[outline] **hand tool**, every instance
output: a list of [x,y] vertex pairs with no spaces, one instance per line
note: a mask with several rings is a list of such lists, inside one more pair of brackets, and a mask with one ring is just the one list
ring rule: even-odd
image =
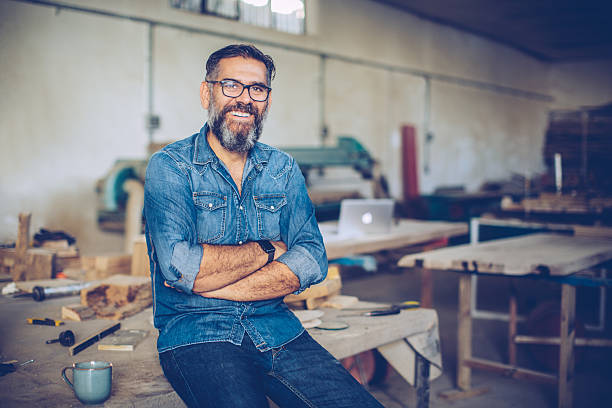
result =
[[[371,307],[355,308],[345,308],[341,310],[346,311],[371,311],[380,310],[381,307],[384,308],[381,310],[395,309],[400,310],[416,308],[420,307],[420,303],[417,301],[405,301],[398,304],[393,304],[387,307],[383,306]],[[386,313],[389,314],[395,314],[393,313]]]
[[67,347],[72,346],[75,342],[75,337],[74,333],[70,330],[65,330],[67,331],[62,331],[57,339],[53,339],[49,340],[46,341],[46,344],[50,344],[58,342],[63,346]]
[[95,282],[86,282],[82,283],[57,287],[48,287],[34,286],[32,290],[32,298],[36,301],[42,301],[49,298],[56,297],[76,295],[80,293],[81,290],[91,285]]
[[56,320],[48,318],[43,319],[35,318],[30,318],[26,319],[27,323],[35,325],[40,325],[57,326],[62,325],[65,323],[64,322],[60,320]]
[[121,325],[120,323],[115,323],[95,333],[84,340],[72,346],[69,350],[70,355],[75,355],[81,351],[95,343],[108,335],[113,333],[119,329]]
[[380,309],[369,309],[369,311],[359,313],[355,313],[338,315],[337,317],[341,317],[362,316],[381,316],[399,314],[402,310],[394,305],[388,308]]
[[0,363],[0,376],[4,376],[6,374],[16,371],[17,367],[20,367],[35,361],[32,359],[27,361],[26,361],[17,365],[14,363],[18,362],[16,360]]

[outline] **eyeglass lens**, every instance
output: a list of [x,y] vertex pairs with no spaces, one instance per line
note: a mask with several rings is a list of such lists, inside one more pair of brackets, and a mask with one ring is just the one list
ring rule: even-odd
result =
[[247,85],[243,85],[242,83],[235,81],[221,81],[222,90],[225,96],[235,98],[240,96],[243,92],[246,87],[248,89],[249,95],[253,100],[258,101],[264,101],[268,98],[269,89],[263,86],[257,84]]

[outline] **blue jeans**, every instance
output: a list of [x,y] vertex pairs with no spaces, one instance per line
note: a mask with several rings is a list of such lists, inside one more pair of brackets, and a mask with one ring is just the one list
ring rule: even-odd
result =
[[380,403],[359,384],[330,353],[329,353],[305,332],[297,338],[282,347],[263,352],[259,352],[246,334],[240,347],[228,342],[201,343],[181,347],[160,353],[159,357],[165,376],[188,407],[268,408],[267,396],[282,408],[306,407],[351,408],[383,407]]

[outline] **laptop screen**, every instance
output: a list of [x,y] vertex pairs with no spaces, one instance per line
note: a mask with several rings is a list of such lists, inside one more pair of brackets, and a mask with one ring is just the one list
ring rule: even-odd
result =
[[354,236],[375,233],[385,233],[390,231],[393,219],[394,201],[391,199],[344,199],[341,203],[338,227],[338,234],[344,236]]

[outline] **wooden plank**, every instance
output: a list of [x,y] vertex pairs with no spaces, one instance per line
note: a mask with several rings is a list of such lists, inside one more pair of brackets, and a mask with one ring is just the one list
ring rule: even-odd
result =
[[120,330],[100,341],[98,345],[98,350],[102,351],[106,350],[113,351],[133,351],[136,347],[144,338],[148,336],[149,332],[148,330],[128,329]]
[[62,319],[78,321],[82,321],[91,319],[95,318],[95,314],[94,310],[86,306],[80,304],[62,305],[61,312]]
[[573,392],[574,352],[573,346],[575,337],[575,296],[576,290],[574,286],[563,284],[562,289],[561,311],[560,334],[559,361],[559,377],[558,408],[571,408],[573,404]]
[[555,276],[564,276],[598,264],[612,258],[612,240],[549,234],[532,234],[524,236],[495,240],[471,245],[464,245],[440,249],[423,253],[407,255],[401,258],[397,265],[407,267],[413,267],[420,261],[423,267],[434,269],[451,270],[520,276],[528,274],[549,274]]
[[131,273],[132,263],[132,254],[120,253],[118,254],[110,254],[87,256],[82,256],[81,258],[82,268],[86,270],[86,280],[96,280],[106,278],[118,274],[128,275]]
[[431,270],[426,268],[418,268],[418,272],[420,272],[421,280],[421,297],[420,301],[422,307],[427,308],[433,308],[433,274]]
[[[337,316],[346,312],[341,310],[331,309],[324,309],[325,313],[320,319],[324,322],[342,320],[350,326],[343,330],[336,330],[308,329],[309,334],[336,358],[340,359],[350,356],[420,333],[430,330],[432,326],[437,325],[437,314],[435,310],[429,309],[418,309],[402,310],[400,314],[394,315],[372,317],[364,316],[357,316],[338,318]],[[372,303],[359,301],[354,307],[358,308],[371,307]]]
[[11,271],[11,276],[14,281],[19,281],[26,280],[27,267],[26,262],[26,253],[30,245],[30,231],[31,213],[20,213],[18,217],[18,232],[15,249],[15,260],[14,265]]
[[438,396],[442,399],[451,402],[460,400],[470,398],[488,393],[490,391],[490,387],[480,387],[478,388],[473,388],[469,390],[465,391],[457,390],[455,389],[438,392]]
[[[529,344],[552,345],[560,345],[561,341],[559,337],[544,337],[538,336],[518,335],[514,337],[514,342],[517,344]],[[612,340],[608,339],[594,338],[574,338],[574,347],[612,347]]]
[[464,362],[472,357],[472,332],[471,307],[471,291],[472,285],[470,276],[462,274],[459,278],[459,300],[458,321],[457,344],[457,385],[460,390],[469,390],[471,387],[471,370]]
[[516,357],[516,344],[514,340],[517,332],[517,303],[516,294],[513,289],[510,296],[509,305],[509,318],[508,341],[508,361],[510,365],[516,365],[517,362]]
[[471,358],[464,361],[465,365],[471,368],[494,372],[511,378],[528,380],[542,383],[555,384],[557,383],[557,376],[549,374],[500,363],[478,358]]
[[56,254],[52,251],[40,248],[34,248],[26,250],[25,267],[24,274],[23,276],[24,280],[51,279],[53,276]]
[[133,247],[132,259],[131,264],[131,275],[138,276],[150,276],[150,265],[146,241],[145,236],[141,235],[134,240]]
[[468,223],[441,222],[435,221],[423,221],[403,219],[393,226],[389,233],[371,234],[356,237],[342,237],[337,234],[337,222],[324,222],[319,224],[327,251],[328,259],[333,259],[355,254],[370,253],[403,247],[441,239],[463,235],[468,233]]

